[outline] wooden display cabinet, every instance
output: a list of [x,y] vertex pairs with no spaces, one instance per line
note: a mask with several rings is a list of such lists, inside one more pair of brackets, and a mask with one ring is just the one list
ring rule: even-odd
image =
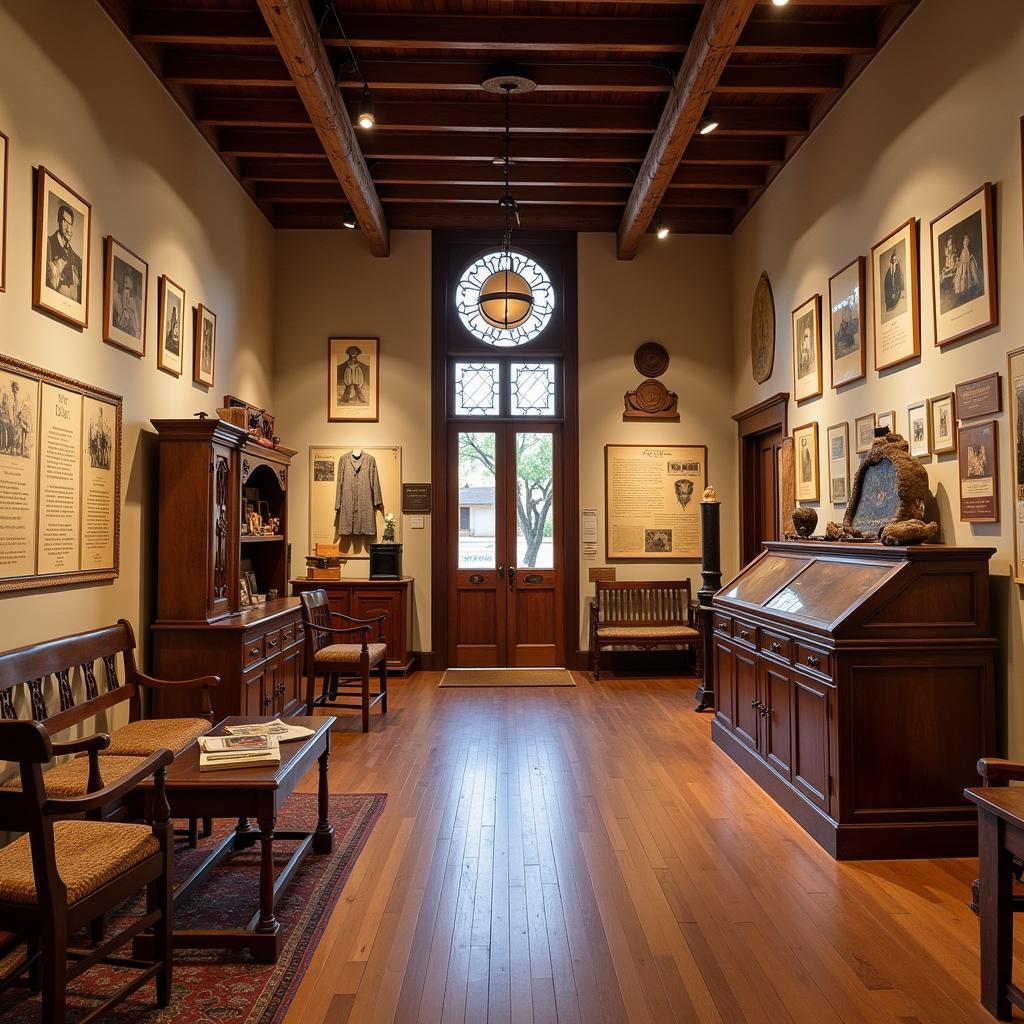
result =
[[809,833],[837,859],[971,856],[977,847],[976,811],[962,793],[977,782],[976,759],[996,749],[994,664],[999,642],[991,635],[988,562],[995,549],[925,545],[914,547],[808,542],[768,542],[763,552],[713,598],[713,652],[716,704],[712,738]]
[[[160,472],[157,618],[152,627],[154,673],[165,678],[182,678],[211,673],[221,676],[221,685],[211,693],[216,716],[288,714],[304,706],[301,609],[297,600],[286,596],[288,545],[287,491],[292,449],[269,449],[254,442],[246,430],[218,419],[153,420],[160,438]],[[269,516],[281,519],[279,532],[271,536],[243,534],[246,492],[264,504]],[[252,568],[260,594],[277,589],[278,599],[242,608],[239,582],[244,569]],[[159,715],[179,715],[197,711],[187,698],[156,690],[154,711]]]

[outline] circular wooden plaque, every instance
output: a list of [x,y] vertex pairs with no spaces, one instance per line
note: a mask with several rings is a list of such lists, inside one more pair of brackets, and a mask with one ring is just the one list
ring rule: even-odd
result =
[[770,378],[773,368],[775,349],[775,311],[773,295],[767,272],[762,272],[756,288],[752,307],[751,324],[751,351],[753,376],[757,383],[764,383]]
[[649,379],[642,382],[635,391],[635,399],[637,406],[644,412],[650,414],[662,411],[666,407],[668,396],[666,388],[657,380]]
[[667,369],[669,364],[669,356],[666,349],[660,344],[656,342],[644,342],[636,351],[634,357],[634,364],[637,370],[644,376],[650,378],[660,377]]

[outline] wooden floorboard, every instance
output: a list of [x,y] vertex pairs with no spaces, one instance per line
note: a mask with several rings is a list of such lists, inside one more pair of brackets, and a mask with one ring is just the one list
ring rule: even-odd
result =
[[334,734],[330,774],[333,792],[387,792],[387,805],[339,900],[286,1018],[286,1024],[544,1024],[670,1024],[981,1024],[992,1020],[978,1002],[978,924],[966,905],[977,866],[974,860],[835,863],[709,740],[710,716],[693,713],[694,683],[683,679],[593,681],[577,672],[577,688],[438,689],[439,673],[419,673],[390,685],[388,716],[374,715],[371,733],[361,734],[356,715],[342,719]]

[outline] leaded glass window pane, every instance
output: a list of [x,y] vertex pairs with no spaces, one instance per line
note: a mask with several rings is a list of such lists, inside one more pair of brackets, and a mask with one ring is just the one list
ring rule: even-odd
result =
[[512,416],[556,416],[556,364],[551,362],[535,363],[511,363],[511,399],[510,408]]
[[496,416],[500,414],[500,364],[496,362],[475,362],[456,362],[453,367],[454,385],[454,413],[458,416]]

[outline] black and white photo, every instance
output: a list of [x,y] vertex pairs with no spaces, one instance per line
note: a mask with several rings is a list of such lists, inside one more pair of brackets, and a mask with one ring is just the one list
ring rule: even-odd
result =
[[932,398],[929,403],[929,416],[931,425],[932,443],[932,451],[936,454],[942,454],[956,451],[956,410],[954,393],[950,392],[946,394]]
[[931,453],[930,419],[928,413],[928,404],[924,399],[908,406],[908,431],[907,438],[911,455],[918,458],[928,457]]
[[827,438],[829,477],[829,497],[833,504],[844,504],[848,501],[849,483],[849,427],[847,422],[828,427]]
[[216,354],[216,335],[217,319],[215,314],[206,306],[199,304],[196,313],[196,328],[194,333],[193,382],[208,386],[213,386]]
[[333,482],[335,479],[335,464],[332,459],[314,459],[314,481],[319,482]]
[[854,419],[854,430],[856,445],[855,451],[859,454],[867,452],[871,447],[874,441],[874,432],[876,424],[876,415],[872,412]]
[[35,420],[35,394],[29,392],[25,382],[12,375],[4,374],[0,379],[0,454],[23,459],[31,459],[33,455],[34,428]]
[[913,217],[875,245],[871,249],[873,327],[876,370],[883,370],[920,356],[920,324],[917,231],[917,221]]
[[816,421],[793,429],[796,485],[795,496],[797,501],[808,501],[815,502],[820,500],[818,437],[818,425]]
[[960,521],[965,522],[999,522],[998,494],[997,421],[990,420],[959,427],[960,511]]
[[106,257],[104,269],[104,340],[139,357],[145,356],[148,288],[148,264],[143,259],[109,235],[106,240]]
[[792,311],[791,317],[793,346],[794,397],[798,401],[822,395],[821,343],[821,295],[815,295]]
[[113,424],[109,416],[105,416],[102,405],[97,405],[96,411],[90,419],[88,426],[87,440],[90,468],[107,471],[111,470],[112,458],[112,430]]
[[829,317],[832,384],[834,389],[864,377],[866,372],[866,360],[864,338],[864,293],[865,259],[859,255],[855,260],[839,271],[829,279]]
[[158,368],[178,377],[182,373],[183,361],[185,291],[168,277],[164,274],[159,278],[157,334],[158,344]]
[[645,529],[644,549],[646,553],[668,554],[672,552],[672,543],[673,531],[670,529]]
[[40,167],[37,176],[37,193],[33,298],[34,305],[77,326],[88,326],[88,285],[91,225],[91,205],[83,198],[44,167]]
[[328,422],[377,422],[379,399],[379,339],[330,338],[328,350]]

